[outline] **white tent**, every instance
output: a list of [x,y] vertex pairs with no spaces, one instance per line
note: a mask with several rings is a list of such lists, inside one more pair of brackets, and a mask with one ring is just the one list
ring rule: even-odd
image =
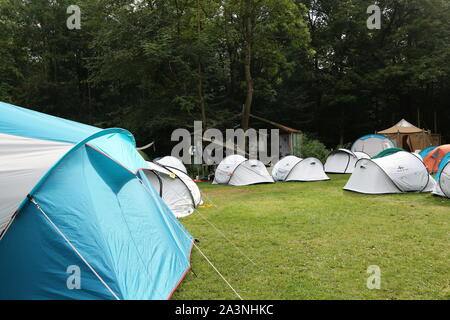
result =
[[[450,192],[447,193],[447,195],[443,193],[442,189],[440,185],[440,178],[436,183],[432,191],[432,194],[438,196],[445,197],[449,197],[450,199]],[[450,187],[449,190],[447,191],[450,191]]]
[[450,162],[447,162],[447,163],[437,177],[437,181],[434,188],[432,194],[440,196],[450,198]]
[[337,173],[341,174],[348,173],[353,173],[356,162],[360,159],[370,159],[370,156],[362,152],[355,151],[355,152],[345,149],[338,149],[330,153],[325,163],[325,173]]
[[423,161],[423,159],[422,155],[419,155],[421,154],[417,152],[413,152],[413,154]]
[[187,174],[187,170],[182,161],[179,159],[175,157],[171,156],[166,156],[164,157],[159,159],[155,161],[157,163],[167,168],[173,168],[183,172],[183,173]]
[[402,151],[396,153],[382,158],[374,159],[362,159],[357,162],[353,173],[344,188],[346,190],[369,194],[382,194],[412,192],[432,192],[435,183],[434,180],[428,173],[423,163],[418,157],[411,153]]
[[329,177],[325,174],[323,165],[320,160],[312,157],[304,159],[296,157],[297,156],[286,156],[276,163],[272,171],[272,176],[275,181],[318,181],[329,180]]
[[215,176],[213,184],[223,184],[227,185],[240,186],[263,183],[273,183],[274,181],[261,161],[257,160],[249,160],[242,156],[238,155],[230,155],[220,162],[215,172]]
[[160,195],[177,218],[185,217],[193,213],[196,207],[202,203],[200,190],[194,181],[190,177],[180,170],[174,168],[164,167],[152,162],[147,162],[149,169],[144,171],[146,176],[149,180],[155,189]]
[[367,135],[362,137],[355,141],[351,148],[351,152],[364,152],[372,158],[379,154],[383,150],[396,147],[394,142],[388,138],[382,135],[376,134]]

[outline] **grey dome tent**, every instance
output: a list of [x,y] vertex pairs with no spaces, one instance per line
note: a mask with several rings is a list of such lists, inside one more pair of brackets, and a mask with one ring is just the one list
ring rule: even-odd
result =
[[237,186],[241,186],[264,183],[275,183],[262,162],[258,160],[249,160],[242,156],[238,155],[230,155],[220,162],[215,172],[213,184],[219,184]]
[[310,181],[322,181],[331,179],[325,174],[323,165],[319,159],[311,157],[304,159],[292,155],[290,156],[286,156],[276,163],[272,171],[272,176],[275,181],[301,181],[305,182]]
[[368,194],[384,194],[395,193],[418,192],[431,192],[435,184],[434,180],[428,173],[422,161],[415,155],[406,151],[401,151],[396,153],[382,158],[374,159],[361,159],[356,164],[355,169],[344,188],[345,190]]
[[383,150],[396,147],[395,143],[387,137],[382,135],[376,134],[367,135],[362,137],[355,141],[351,148],[352,152],[358,151],[359,152],[363,152],[367,154],[372,158],[378,154]]
[[345,149],[339,149],[331,152],[327,158],[324,166],[326,173],[332,173],[339,174],[352,173],[354,169],[356,162],[360,159],[370,159],[370,156],[362,152],[355,151],[355,152]]
[[185,217],[193,213],[196,207],[202,203],[200,190],[194,181],[185,173],[175,168],[165,167],[153,162],[147,162],[148,166],[150,170],[143,170],[146,176],[152,185],[177,218]]

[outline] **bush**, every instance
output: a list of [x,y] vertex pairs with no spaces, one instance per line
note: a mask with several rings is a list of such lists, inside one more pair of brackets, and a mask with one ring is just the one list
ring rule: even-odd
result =
[[150,161],[150,159],[146,153],[145,152],[141,150],[137,150],[140,155],[145,159],[143,160]]
[[313,157],[317,158],[323,162],[324,163],[327,157],[330,152],[330,150],[328,150],[324,144],[317,140],[312,138],[305,134],[302,134],[301,143],[301,150],[300,148],[301,156],[302,158]]

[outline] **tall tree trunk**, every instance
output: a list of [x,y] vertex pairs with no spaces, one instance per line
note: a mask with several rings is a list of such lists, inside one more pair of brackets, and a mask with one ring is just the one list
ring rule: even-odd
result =
[[203,128],[206,129],[207,127],[206,108],[205,102],[203,94],[203,73],[201,64],[199,61],[198,68],[198,96],[201,113],[201,116],[203,124]]
[[[201,116],[203,125],[203,128],[206,129],[207,127],[206,109],[204,97],[203,92],[203,73],[200,56],[198,62],[198,96],[199,104],[201,112]],[[198,22],[197,20],[198,41],[200,42],[201,29],[200,12],[200,0],[197,0],[197,16]]]
[[244,130],[247,130],[249,127],[249,122],[251,110],[252,101],[253,97],[254,85],[252,76],[251,71],[251,65],[252,59],[251,61],[252,51],[252,26],[251,19],[250,15],[247,15],[245,23],[245,58],[244,62],[246,85],[247,83],[247,89],[245,103],[243,108],[242,117],[242,121],[241,125]]

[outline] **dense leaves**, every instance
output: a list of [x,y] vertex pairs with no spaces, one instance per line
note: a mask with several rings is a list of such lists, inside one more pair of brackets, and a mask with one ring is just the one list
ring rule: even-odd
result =
[[450,70],[450,3],[445,0],[381,0],[376,2],[382,9],[381,30],[368,30],[366,8],[375,1],[357,0],[91,0],[76,1],[81,9],[81,30],[68,30],[66,26],[67,8],[73,0],[26,1],[22,0],[0,0],[0,100],[103,127],[123,127],[133,131],[140,145],[156,140],[157,155],[169,151],[171,131],[176,127],[192,128],[194,120],[202,120],[206,127],[230,128],[244,126],[264,127],[263,123],[244,116],[252,113],[310,133],[330,147],[344,144],[361,135],[385,128],[402,118],[430,129],[436,129],[449,138]]

